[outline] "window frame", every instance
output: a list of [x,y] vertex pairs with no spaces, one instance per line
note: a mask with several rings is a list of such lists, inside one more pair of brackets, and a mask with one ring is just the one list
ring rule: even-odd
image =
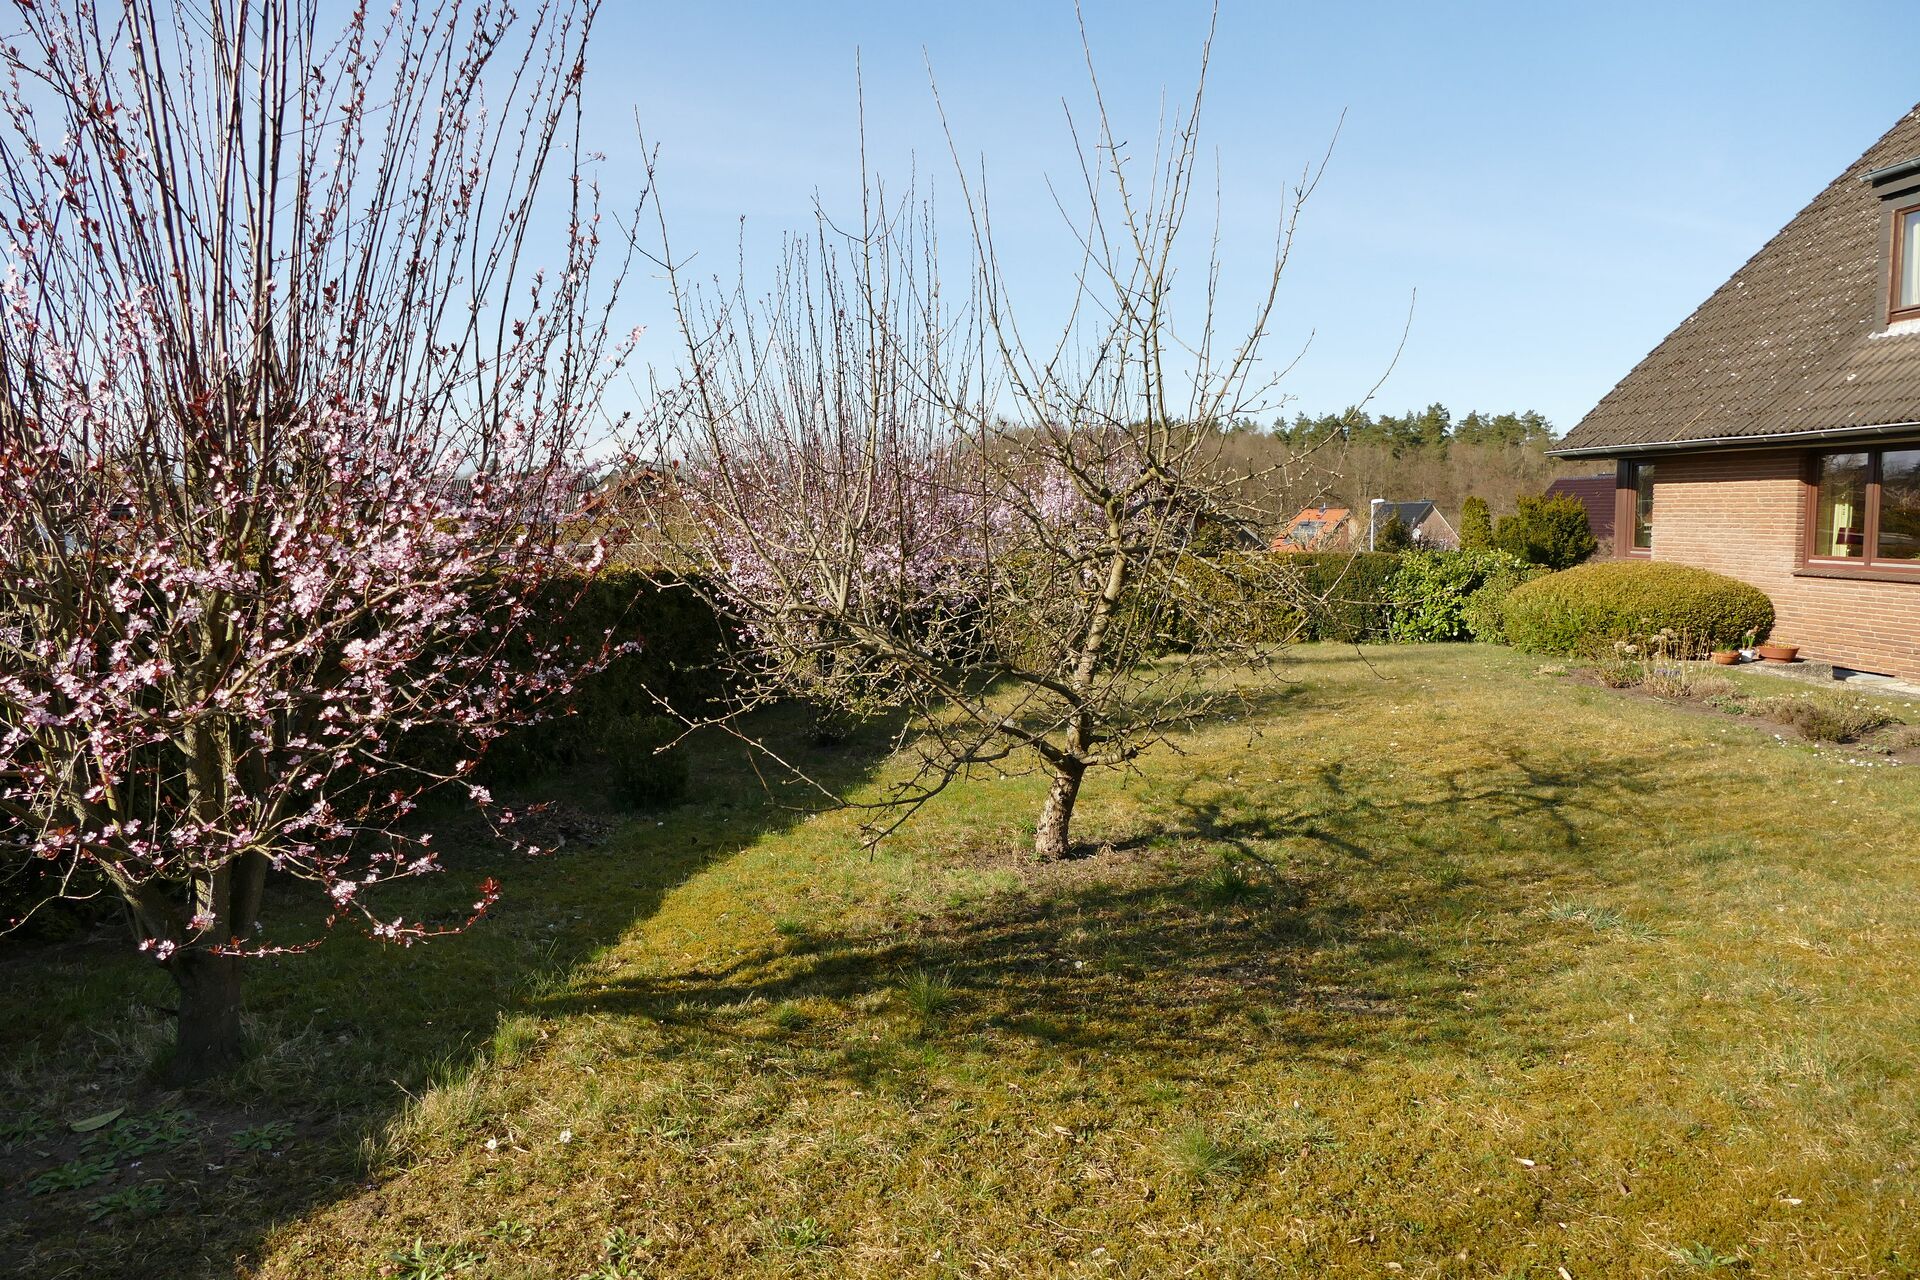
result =
[[[1638,517],[1638,477],[1641,469],[1655,467],[1653,460],[1620,459],[1616,474],[1614,532],[1613,539],[1616,558],[1631,558],[1652,559],[1651,528],[1649,546],[1641,547],[1636,544]],[[1657,484],[1657,472],[1653,483]]]
[[[1878,559],[1882,502],[1882,469],[1885,452],[1910,452],[1920,448],[1920,443],[1908,441],[1866,446],[1810,451],[1806,456],[1802,473],[1803,498],[1799,566],[1801,571],[1826,576],[1853,576],[1886,580],[1920,579],[1920,559]],[[1829,455],[1866,453],[1868,472],[1863,501],[1862,524],[1862,555],[1858,558],[1814,555],[1818,533],[1820,461]]]
[[1898,205],[1892,210],[1889,226],[1890,247],[1888,256],[1889,266],[1886,295],[1888,324],[1920,318],[1920,302],[1904,307],[1900,306],[1900,286],[1904,262],[1904,247],[1903,224],[1909,215],[1920,215],[1920,200]]

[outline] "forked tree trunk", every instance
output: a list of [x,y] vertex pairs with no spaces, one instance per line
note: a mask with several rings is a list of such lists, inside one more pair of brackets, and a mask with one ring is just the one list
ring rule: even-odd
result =
[[1070,760],[1056,764],[1053,780],[1038,821],[1035,840],[1035,854],[1041,861],[1054,861],[1066,857],[1070,848],[1069,831],[1074,808],[1086,766],[1078,761]]
[[167,1074],[171,1083],[184,1084],[222,1075],[239,1064],[242,1058],[240,958],[190,950],[179,953],[167,965],[179,991],[176,1048]]

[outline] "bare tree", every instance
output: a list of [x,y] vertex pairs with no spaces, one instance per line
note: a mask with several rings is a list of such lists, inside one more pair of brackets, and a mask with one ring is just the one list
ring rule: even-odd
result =
[[647,482],[626,508],[651,556],[705,590],[740,633],[740,708],[798,691],[831,707],[904,712],[901,746],[919,766],[881,801],[876,837],[968,770],[1042,769],[1051,781],[1034,840],[1041,859],[1067,855],[1075,802],[1088,771],[1124,767],[1235,696],[1219,669],[1265,662],[1298,624],[1285,571],[1254,554],[1207,559],[1196,551],[1245,545],[1255,483],[1223,453],[1217,427],[1264,411],[1278,376],[1260,361],[1295,226],[1320,170],[1307,170],[1291,194],[1251,314],[1229,335],[1217,311],[1222,271],[1217,232],[1183,314],[1174,301],[1197,186],[1206,54],[1194,94],[1149,155],[1136,155],[1119,139],[1092,64],[1093,131],[1076,139],[1080,212],[1069,220],[1079,247],[1072,314],[1039,339],[1024,324],[998,252],[985,182],[958,163],[969,253],[959,297],[948,293],[929,208],[867,180],[858,227],[844,230],[823,213],[812,236],[792,243],[768,294],[691,284],[660,231],[686,349],[687,375],[634,445],[633,471]]
[[[578,164],[579,95],[594,4],[552,0],[526,12],[460,0],[403,0],[377,21],[360,5],[330,34],[313,0],[217,0],[213,4],[21,0],[1,60],[0,213],[8,262],[0,315],[0,784],[0,846],[9,876],[37,869],[57,893],[114,892],[126,902],[143,948],[164,963],[181,990],[176,1076],[219,1070],[240,1054],[240,959],[310,945],[264,924],[270,876],[313,887],[332,924],[357,915],[376,936],[403,943],[458,927],[493,901],[491,881],[454,919],[407,921],[373,907],[378,883],[437,869],[428,836],[399,826],[425,788],[467,778],[487,745],[598,657],[538,649],[531,667],[507,659],[528,618],[528,592],[550,572],[583,493],[571,460],[619,353],[605,335],[610,290],[594,291],[599,212]],[[541,224],[551,226],[549,276],[523,262]],[[430,730],[459,748],[438,768],[416,747]],[[571,182],[539,213],[543,177],[557,161]]]

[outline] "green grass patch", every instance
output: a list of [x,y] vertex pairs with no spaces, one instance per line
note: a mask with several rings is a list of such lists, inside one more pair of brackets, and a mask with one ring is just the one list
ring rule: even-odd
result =
[[[165,1037],[156,974],[107,940],[10,956],[4,1087],[25,1105],[0,1128],[0,1253],[33,1275],[623,1277],[1169,1276],[1902,1276],[1920,1267],[1920,1091],[1911,1047],[1920,1036],[1920,773],[1859,768],[1727,720],[1538,673],[1538,660],[1492,648],[1301,649],[1257,719],[1201,727],[1130,774],[1090,778],[1078,827],[1088,857],[1038,868],[1025,855],[1042,779],[978,777],[953,788],[880,851],[861,849],[857,814],[801,814],[721,742],[687,743],[694,790],[678,808],[615,822],[606,839],[524,866],[476,843],[449,852],[450,877],[498,872],[509,890],[498,916],[469,935],[401,953],[347,940],[251,975],[256,1057],[239,1080],[190,1099],[159,1094],[141,1073]],[[871,790],[894,776],[871,742],[815,744],[801,716],[776,727],[809,763]],[[609,815],[590,778],[554,781],[564,803]],[[70,1124],[126,1107],[88,1134]]]

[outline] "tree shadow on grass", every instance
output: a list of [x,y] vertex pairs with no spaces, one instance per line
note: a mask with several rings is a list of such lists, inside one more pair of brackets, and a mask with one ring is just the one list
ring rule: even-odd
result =
[[[1499,1055],[1538,1061],[1563,1051],[1560,1028],[1528,1005],[1541,960],[1515,941],[1552,888],[1571,876],[1607,875],[1606,856],[1588,832],[1645,804],[1674,760],[1653,754],[1603,767],[1512,748],[1493,761],[1421,777],[1419,794],[1394,795],[1333,764],[1313,772],[1292,813],[1270,818],[1199,800],[1170,829],[1187,847],[1154,841],[1164,858],[1148,861],[1138,848],[1103,857],[1111,877],[1090,883],[1085,871],[989,899],[907,936],[896,930],[827,939],[801,934],[721,968],[617,981],[602,990],[553,997],[551,1012],[641,1017],[685,1038],[694,1051],[713,1038],[773,1045],[819,1034],[787,1031],[752,1011],[785,1002],[827,1002],[844,1009],[897,1008],[903,1037],[915,1034],[916,1018],[900,996],[909,974],[932,972],[952,989],[953,1011],[938,1018],[940,1042],[961,1052],[1114,1063],[1172,1079],[1277,1055],[1346,1072],[1378,1058]],[[897,1082],[927,1071],[897,1045],[859,1037],[840,1045],[829,1037],[782,1071],[844,1075],[865,1088],[884,1070]],[[1481,855],[1493,835],[1523,822],[1530,833],[1522,865]],[[1565,950],[1546,963],[1571,963]]]
[[[585,961],[653,914],[672,891],[706,867],[801,819],[813,795],[768,795],[739,744],[717,736],[689,746],[696,784],[689,803],[653,815],[612,808],[594,777],[547,777],[514,799],[558,801],[576,837],[549,856],[530,860],[482,837],[480,825],[459,819],[439,830],[446,873],[383,900],[385,910],[456,911],[478,879],[496,874],[505,892],[493,914],[465,934],[402,950],[345,934],[310,954],[259,961],[247,974],[246,998],[255,1054],[233,1079],[183,1093],[157,1089],[146,1066],[171,1033],[160,1012],[173,997],[166,979],[118,936],[0,955],[6,978],[0,1021],[11,1028],[0,1069],[18,1123],[0,1132],[0,1254],[34,1276],[223,1276],[258,1249],[271,1228],[358,1187],[366,1176],[361,1135],[379,1133],[424,1089],[459,1077],[484,1058],[502,1017],[534,1009]],[[33,1177],[100,1154],[68,1122],[118,1106],[130,1117],[186,1114],[184,1138],[75,1189],[31,1195]],[[818,778],[837,786],[857,786],[886,754],[888,726],[875,724],[830,748],[796,747]],[[783,708],[759,728],[780,740],[804,738],[804,712]],[[129,1192],[152,1196],[96,1223],[101,1199]],[[276,905],[309,910],[294,894]]]

